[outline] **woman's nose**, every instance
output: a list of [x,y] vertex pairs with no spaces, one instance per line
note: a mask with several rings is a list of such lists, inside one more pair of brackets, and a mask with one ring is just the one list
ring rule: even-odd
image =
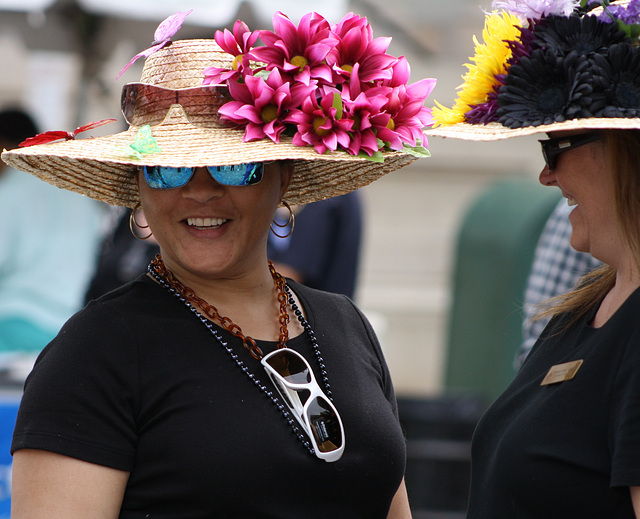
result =
[[215,181],[210,174],[206,167],[197,167],[190,181],[183,187],[183,192],[186,196],[202,202],[205,202],[212,198],[216,198],[221,197],[224,191],[224,186]]
[[545,165],[544,169],[541,172],[539,176],[539,181],[542,185],[547,186],[553,186],[557,185],[557,181],[555,173],[551,170]]

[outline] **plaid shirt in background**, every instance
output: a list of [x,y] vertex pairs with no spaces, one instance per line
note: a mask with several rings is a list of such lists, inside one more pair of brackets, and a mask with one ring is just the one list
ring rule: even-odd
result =
[[576,251],[570,247],[571,226],[567,217],[572,209],[567,204],[566,199],[562,198],[559,202],[546,223],[536,247],[532,268],[527,281],[524,304],[523,342],[518,351],[514,363],[516,368],[520,367],[541,333],[548,323],[549,319],[534,321],[530,319],[540,310],[535,306],[554,296],[567,292],[572,289],[580,278],[602,263],[589,254]]

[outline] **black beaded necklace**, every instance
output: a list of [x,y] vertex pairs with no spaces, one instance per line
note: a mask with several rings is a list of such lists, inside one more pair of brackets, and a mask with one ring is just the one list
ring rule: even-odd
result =
[[[304,432],[299,427],[296,420],[288,410],[287,406],[279,401],[277,395],[263,384],[258,377],[253,374],[241,359],[219,333],[212,321],[205,316],[192,304],[181,290],[171,285],[157,269],[158,256],[148,266],[148,271],[155,280],[177,298],[202,322],[222,348],[226,351],[234,362],[256,387],[271,400],[290,426],[293,432],[314,458],[316,453]],[[287,301],[296,317],[309,337],[320,371],[326,395],[332,402],[333,400],[325,364],[319,348],[315,334],[296,302],[288,285],[285,282],[284,289],[287,295]]]

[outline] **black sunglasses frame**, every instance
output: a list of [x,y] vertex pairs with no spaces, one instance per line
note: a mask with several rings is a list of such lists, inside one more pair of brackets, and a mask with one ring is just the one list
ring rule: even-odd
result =
[[544,140],[539,140],[542,150],[545,163],[549,170],[553,170],[556,166],[558,158],[564,152],[577,147],[603,139],[604,135],[598,132],[591,132],[559,138],[555,138]]

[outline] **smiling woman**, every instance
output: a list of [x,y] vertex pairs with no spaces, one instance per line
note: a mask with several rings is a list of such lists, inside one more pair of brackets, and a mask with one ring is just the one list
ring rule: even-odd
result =
[[[27,381],[12,445],[14,460],[12,518],[238,518],[406,518],[410,516],[404,483],[405,446],[389,372],[371,324],[347,297],[314,290],[283,278],[267,259],[267,238],[277,208],[290,206],[348,193],[427,154],[422,127],[430,122],[430,109],[423,106],[434,79],[408,84],[408,63],[387,54],[388,39],[374,39],[367,20],[351,13],[334,26],[315,13],[305,16],[297,27],[279,12],[274,19],[275,31],[250,32],[242,22],[208,40],[171,41],[164,29],[161,42],[138,55],[147,57],[140,82],[124,86],[121,109],[131,128],[113,136],[36,145],[3,153],[3,159],[51,183],[117,205],[131,207],[131,228],[138,223],[136,212],[140,207],[161,252],[138,279],[86,305],[44,350]],[[278,50],[277,56],[254,46],[259,36]]]
[[637,317],[640,303],[640,1],[600,2],[507,0],[494,2],[494,8],[509,11],[488,13],[487,32],[491,32],[496,18],[513,20],[513,34],[495,55],[500,66],[486,71],[486,64],[496,64],[479,49],[476,55],[484,74],[469,74],[455,107],[434,109],[437,126],[428,134],[471,140],[495,140],[540,133],[549,135],[541,144],[545,164],[539,179],[543,185],[559,188],[570,206],[571,246],[588,253],[607,264],[584,278],[576,289],[550,302],[546,315],[554,316],[514,379],[480,421],[474,435],[472,454],[472,482],[467,519],[493,519],[497,517],[567,518],[640,518],[640,328]]

